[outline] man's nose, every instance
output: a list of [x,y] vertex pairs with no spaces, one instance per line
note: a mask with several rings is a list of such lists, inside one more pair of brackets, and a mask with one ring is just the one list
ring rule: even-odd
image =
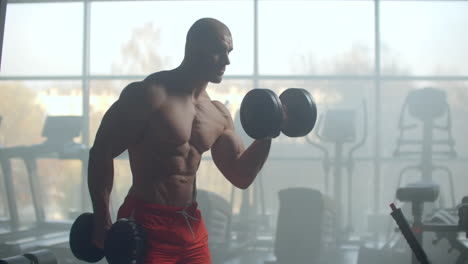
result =
[[224,57],[224,61],[225,65],[230,65],[230,60],[228,55],[227,53]]

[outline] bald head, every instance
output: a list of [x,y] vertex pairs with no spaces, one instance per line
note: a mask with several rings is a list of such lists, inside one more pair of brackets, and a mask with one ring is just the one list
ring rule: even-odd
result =
[[217,83],[221,82],[226,66],[230,64],[229,55],[233,48],[232,37],[230,32],[226,25],[216,19],[210,18],[203,18],[198,20],[192,25],[187,34],[185,50],[185,56],[181,66],[184,69],[188,69],[191,74],[203,81]]
[[212,18],[201,18],[194,23],[189,30],[187,34],[186,40],[186,44],[185,48],[186,56],[198,50],[202,47],[214,42],[225,36],[231,37],[231,33],[227,26],[219,20]]

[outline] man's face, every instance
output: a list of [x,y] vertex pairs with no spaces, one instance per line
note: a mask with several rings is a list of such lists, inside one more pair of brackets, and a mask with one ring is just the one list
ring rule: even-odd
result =
[[203,49],[201,60],[201,71],[207,81],[214,83],[220,83],[225,72],[226,66],[230,64],[229,53],[233,50],[233,46],[231,34],[227,31],[224,31],[217,34],[210,40],[206,44],[202,49]]

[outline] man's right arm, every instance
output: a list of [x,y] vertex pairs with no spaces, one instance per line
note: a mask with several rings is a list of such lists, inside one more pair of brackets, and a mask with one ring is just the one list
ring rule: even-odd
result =
[[[113,154],[116,144],[111,137],[119,137],[111,130],[119,131],[117,123],[120,118],[118,114],[119,102],[115,102],[106,113],[102,120],[96,136],[94,144],[90,150],[89,154],[88,169],[88,187],[92,203],[94,215],[94,231],[93,239],[96,245],[102,248],[104,239],[105,232],[109,229],[112,224],[109,207],[110,201],[110,195],[113,184],[114,173],[113,160],[114,156]],[[124,142],[120,141],[122,152],[126,149]]]
[[88,188],[90,193],[94,215],[94,228],[93,237],[94,243],[102,249],[105,233],[110,227],[112,223],[109,210],[110,194],[112,189],[114,174],[113,159],[126,150],[141,134],[145,125],[148,114],[147,106],[144,94],[144,90],[141,83],[132,83],[124,89],[120,97],[108,110],[105,114],[98,129],[94,143],[89,153],[88,172]]

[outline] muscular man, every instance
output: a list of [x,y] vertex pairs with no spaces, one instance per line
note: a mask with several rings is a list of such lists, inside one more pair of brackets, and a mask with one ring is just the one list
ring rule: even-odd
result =
[[186,38],[185,55],[181,64],[175,69],[153,73],[142,81],[129,84],[121,93],[120,97],[106,112],[99,127],[94,144],[90,151],[88,174],[88,186],[90,191],[94,213],[93,242],[102,249],[106,232],[112,224],[109,209],[109,202],[113,181],[113,159],[124,151],[128,150],[133,182],[128,194],[118,213],[118,218],[133,218],[143,226],[148,236],[149,249],[144,263],[211,263],[208,247],[208,236],[196,202],[196,176],[203,153],[211,149],[213,161],[224,176],[236,187],[245,189],[252,183],[266,160],[270,149],[271,139],[255,140],[249,147],[245,149],[239,136],[235,132],[230,113],[222,103],[211,100],[206,90],[208,83],[220,83],[226,68],[230,64],[229,55],[233,48],[231,33],[225,24],[213,18],[202,18],[194,23],[189,30]]

